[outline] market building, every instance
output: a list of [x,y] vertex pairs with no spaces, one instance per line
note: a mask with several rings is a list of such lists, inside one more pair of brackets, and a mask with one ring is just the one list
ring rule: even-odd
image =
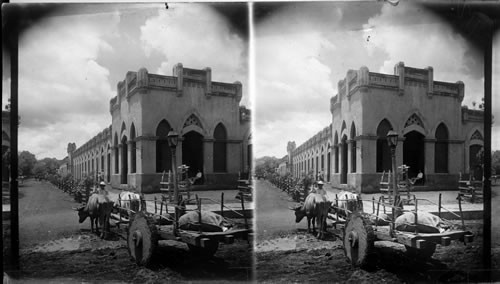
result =
[[251,168],[251,153],[250,110],[239,104],[242,98],[242,86],[241,82],[227,83],[211,81],[211,68],[199,69],[184,68],[180,63],[173,67],[173,76],[150,74],[144,67],[136,72],[127,72],[124,80],[117,84],[117,96],[110,100],[111,125],[77,149],[73,142],[68,145],[69,166],[77,179],[90,174],[97,176],[109,183],[114,187],[121,188],[131,187],[140,192],[153,192],[159,189],[161,179],[172,169],[172,153],[167,141],[167,134],[172,130],[179,134],[179,141],[175,153],[177,165],[188,165],[190,178],[201,171],[203,177],[197,182],[206,185],[235,185],[240,176],[248,174]]
[[418,186],[430,189],[442,189],[457,188],[460,174],[469,174],[481,179],[479,153],[483,147],[484,115],[483,110],[473,110],[461,105],[464,95],[464,82],[444,82],[434,80],[434,71],[432,67],[423,69],[408,67],[401,62],[395,65],[393,75],[370,72],[367,67],[348,71],[346,77],[338,82],[338,93],[330,99],[330,110],[332,117],[332,124],[298,147],[287,147],[293,175],[298,177],[303,172],[322,170],[328,182],[339,188],[349,188],[365,193],[379,191],[379,184],[383,173],[387,173],[392,168],[390,151],[386,139],[387,132],[392,129],[399,134],[399,142],[396,151],[396,164],[409,166],[409,177],[415,177],[419,172],[423,172],[423,178],[417,182]]

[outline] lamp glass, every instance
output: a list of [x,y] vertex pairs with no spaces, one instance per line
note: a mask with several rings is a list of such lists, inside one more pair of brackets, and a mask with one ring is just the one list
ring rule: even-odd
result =
[[391,147],[396,147],[398,142],[398,135],[395,131],[391,130],[387,133],[387,137],[388,145]]
[[168,143],[171,148],[175,148],[177,146],[178,142],[178,133],[172,130],[168,133],[167,137]]

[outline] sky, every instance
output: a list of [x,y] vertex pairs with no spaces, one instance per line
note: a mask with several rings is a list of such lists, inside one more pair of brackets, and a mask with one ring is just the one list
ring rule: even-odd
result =
[[[361,2],[254,3],[254,38],[249,39],[247,3],[219,4],[169,3],[169,10],[162,4],[82,4],[52,5],[28,4],[25,9],[31,11],[34,6],[42,11],[32,25],[24,31],[19,41],[19,112],[21,119],[19,131],[19,150],[29,150],[39,158],[50,157],[61,159],[65,157],[68,142],[76,142],[77,148],[110,125],[109,100],[116,95],[116,84],[124,78],[127,71],[136,71],[144,66],[151,73],[171,75],[173,65],[181,61],[185,67],[196,68],[212,67],[212,80],[227,82],[239,81],[243,83],[243,98],[241,104],[251,107],[254,123],[254,157],[269,156],[283,157],[286,153],[287,141],[295,141],[298,146],[331,123],[329,99],[337,93],[337,82],[345,77],[347,70],[367,66],[370,71],[393,74],[393,66],[401,60],[408,66],[420,68],[433,67],[435,80],[455,82],[461,79],[465,84],[465,96],[463,104],[473,109],[472,102],[480,103],[483,95],[483,56],[456,28],[427,10],[402,0],[396,7],[379,1]],[[493,114],[494,118],[492,150],[500,150],[500,96],[500,75],[500,63],[500,48],[493,49]],[[10,94],[10,78],[8,70],[8,57],[4,52],[2,109]],[[254,87],[249,86],[249,66],[254,66]],[[496,35],[494,46],[500,47],[500,34]]]
[[[345,77],[348,69],[358,70],[363,65],[373,72],[393,74],[394,65],[401,61],[407,66],[421,68],[434,67],[434,80],[452,82],[463,81],[465,85],[465,97],[462,104],[477,109],[484,95],[483,54],[449,23],[428,10],[404,1],[395,6],[380,2],[360,3],[330,3],[256,4],[255,45],[256,86],[255,91],[255,157],[272,156],[280,158],[286,155],[287,141],[294,141],[299,146],[331,123],[329,99],[337,93],[337,82]],[[500,91],[498,76],[493,87],[493,115],[497,118],[493,129],[492,150],[500,150],[500,103],[494,95]],[[500,48],[494,52],[496,63],[500,58]],[[496,73],[500,75],[499,64],[493,64]],[[500,46],[500,35],[495,38],[496,46]],[[476,107],[471,106],[476,102]]]
[[[19,37],[19,114],[21,118],[18,140],[19,151],[28,150],[39,159],[46,157],[65,158],[68,142],[75,142],[78,148],[112,123],[109,111],[109,100],[116,95],[116,84],[125,78],[126,71],[136,71],[143,67],[152,73],[172,76],[172,67],[180,61],[185,67],[200,69],[211,66],[213,81],[230,82],[240,81],[243,85],[242,105],[249,106],[248,83],[248,9],[246,3],[224,5],[168,3],[169,8],[165,10],[165,4],[76,4],[40,6],[39,4],[25,7],[35,20]],[[2,108],[10,94],[10,72],[3,72]]]

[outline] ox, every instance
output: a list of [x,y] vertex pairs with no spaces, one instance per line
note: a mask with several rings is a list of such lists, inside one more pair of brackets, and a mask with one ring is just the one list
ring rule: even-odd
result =
[[145,203],[144,198],[142,198],[140,194],[128,191],[122,191],[119,195],[117,200],[115,201],[114,206],[122,213],[127,212],[123,214],[128,214],[130,220],[132,215],[146,208],[146,204]]
[[204,232],[222,232],[228,230],[233,225],[227,221],[224,217],[218,214],[208,211],[201,211],[201,225],[200,220],[199,212],[195,211],[189,211],[180,217],[178,221],[180,229],[187,230],[196,231],[200,230]]
[[330,204],[325,196],[317,193],[310,193],[306,198],[304,204],[297,207],[291,209],[295,211],[296,223],[298,223],[305,217],[307,217],[308,230],[309,234],[311,232],[310,225],[312,220],[313,226],[313,233],[316,233],[315,222],[316,221],[319,231],[318,238],[322,239],[326,230],[326,219],[331,202]]
[[360,199],[359,194],[347,191],[342,191],[336,195],[335,199],[332,200],[333,196],[329,193],[327,199],[335,205],[334,212],[339,215],[346,217],[351,213],[357,211],[363,211],[363,203]]
[[417,224],[415,224],[415,212],[405,212],[395,219],[395,230],[413,232],[417,231],[421,233],[440,233],[444,231],[444,227],[441,219],[437,216],[430,213],[424,212],[419,211],[417,217]]
[[105,238],[109,230],[109,220],[111,212],[113,208],[113,203],[106,195],[98,194],[92,194],[89,198],[87,204],[79,208],[74,209],[78,211],[79,219],[79,223],[83,223],[87,217],[90,217],[91,225],[91,232],[94,232],[94,221],[96,228],[96,233],[99,234],[99,224],[104,228],[100,236],[101,238]]

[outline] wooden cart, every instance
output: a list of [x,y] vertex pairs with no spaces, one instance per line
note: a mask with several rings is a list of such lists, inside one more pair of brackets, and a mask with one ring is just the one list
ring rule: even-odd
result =
[[[128,249],[131,256],[138,265],[144,266],[148,264],[160,240],[171,240],[186,243],[191,252],[205,256],[210,256],[214,255],[218,248],[220,243],[232,244],[235,239],[241,239],[248,240],[252,233],[245,213],[244,202],[241,202],[242,209],[242,213],[237,212],[223,205],[223,194],[220,201],[221,210],[221,215],[224,216],[224,209],[240,216],[245,222],[224,232],[207,232],[201,231],[201,225],[199,231],[183,230],[179,228],[178,223],[179,212],[181,208],[170,203],[166,198],[161,200],[154,199],[154,212],[149,212],[144,208],[138,212],[131,212],[133,216],[129,219],[124,216],[116,214],[112,214],[112,218],[116,220],[118,224],[123,223],[128,224],[127,233],[127,239]],[[199,224],[201,224],[201,206],[203,198],[196,197],[197,210],[195,209],[199,214]],[[169,205],[174,208],[173,212],[168,211]]]
[[419,232],[419,226],[416,225],[418,218],[418,202],[425,201],[436,204],[428,200],[413,198],[414,210],[406,210],[416,214],[414,230],[413,232],[394,230],[394,218],[385,221],[386,225],[378,225],[380,220],[380,213],[395,209],[400,209],[400,207],[394,207],[391,201],[387,202],[381,198],[378,202],[371,200],[374,204],[372,213],[363,212],[362,208],[350,211],[342,208],[336,207],[337,201],[332,207],[345,212],[347,216],[345,219],[339,218],[338,213],[334,224],[342,224],[341,233],[339,234],[342,238],[345,254],[349,261],[354,266],[363,267],[369,264],[370,256],[374,251],[374,241],[387,241],[394,242],[405,245],[408,256],[424,259],[430,258],[433,254],[437,245],[446,246],[450,245],[452,241],[460,241],[465,243],[472,242],[474,237],[472,232],[465,230],[463,218],[459,215],[444,208],[439,200],[439,212],[443,209],[452,213],[461,218],[462,224],[462,230],[456,230],[446,231],[442,233],[423,233]]

